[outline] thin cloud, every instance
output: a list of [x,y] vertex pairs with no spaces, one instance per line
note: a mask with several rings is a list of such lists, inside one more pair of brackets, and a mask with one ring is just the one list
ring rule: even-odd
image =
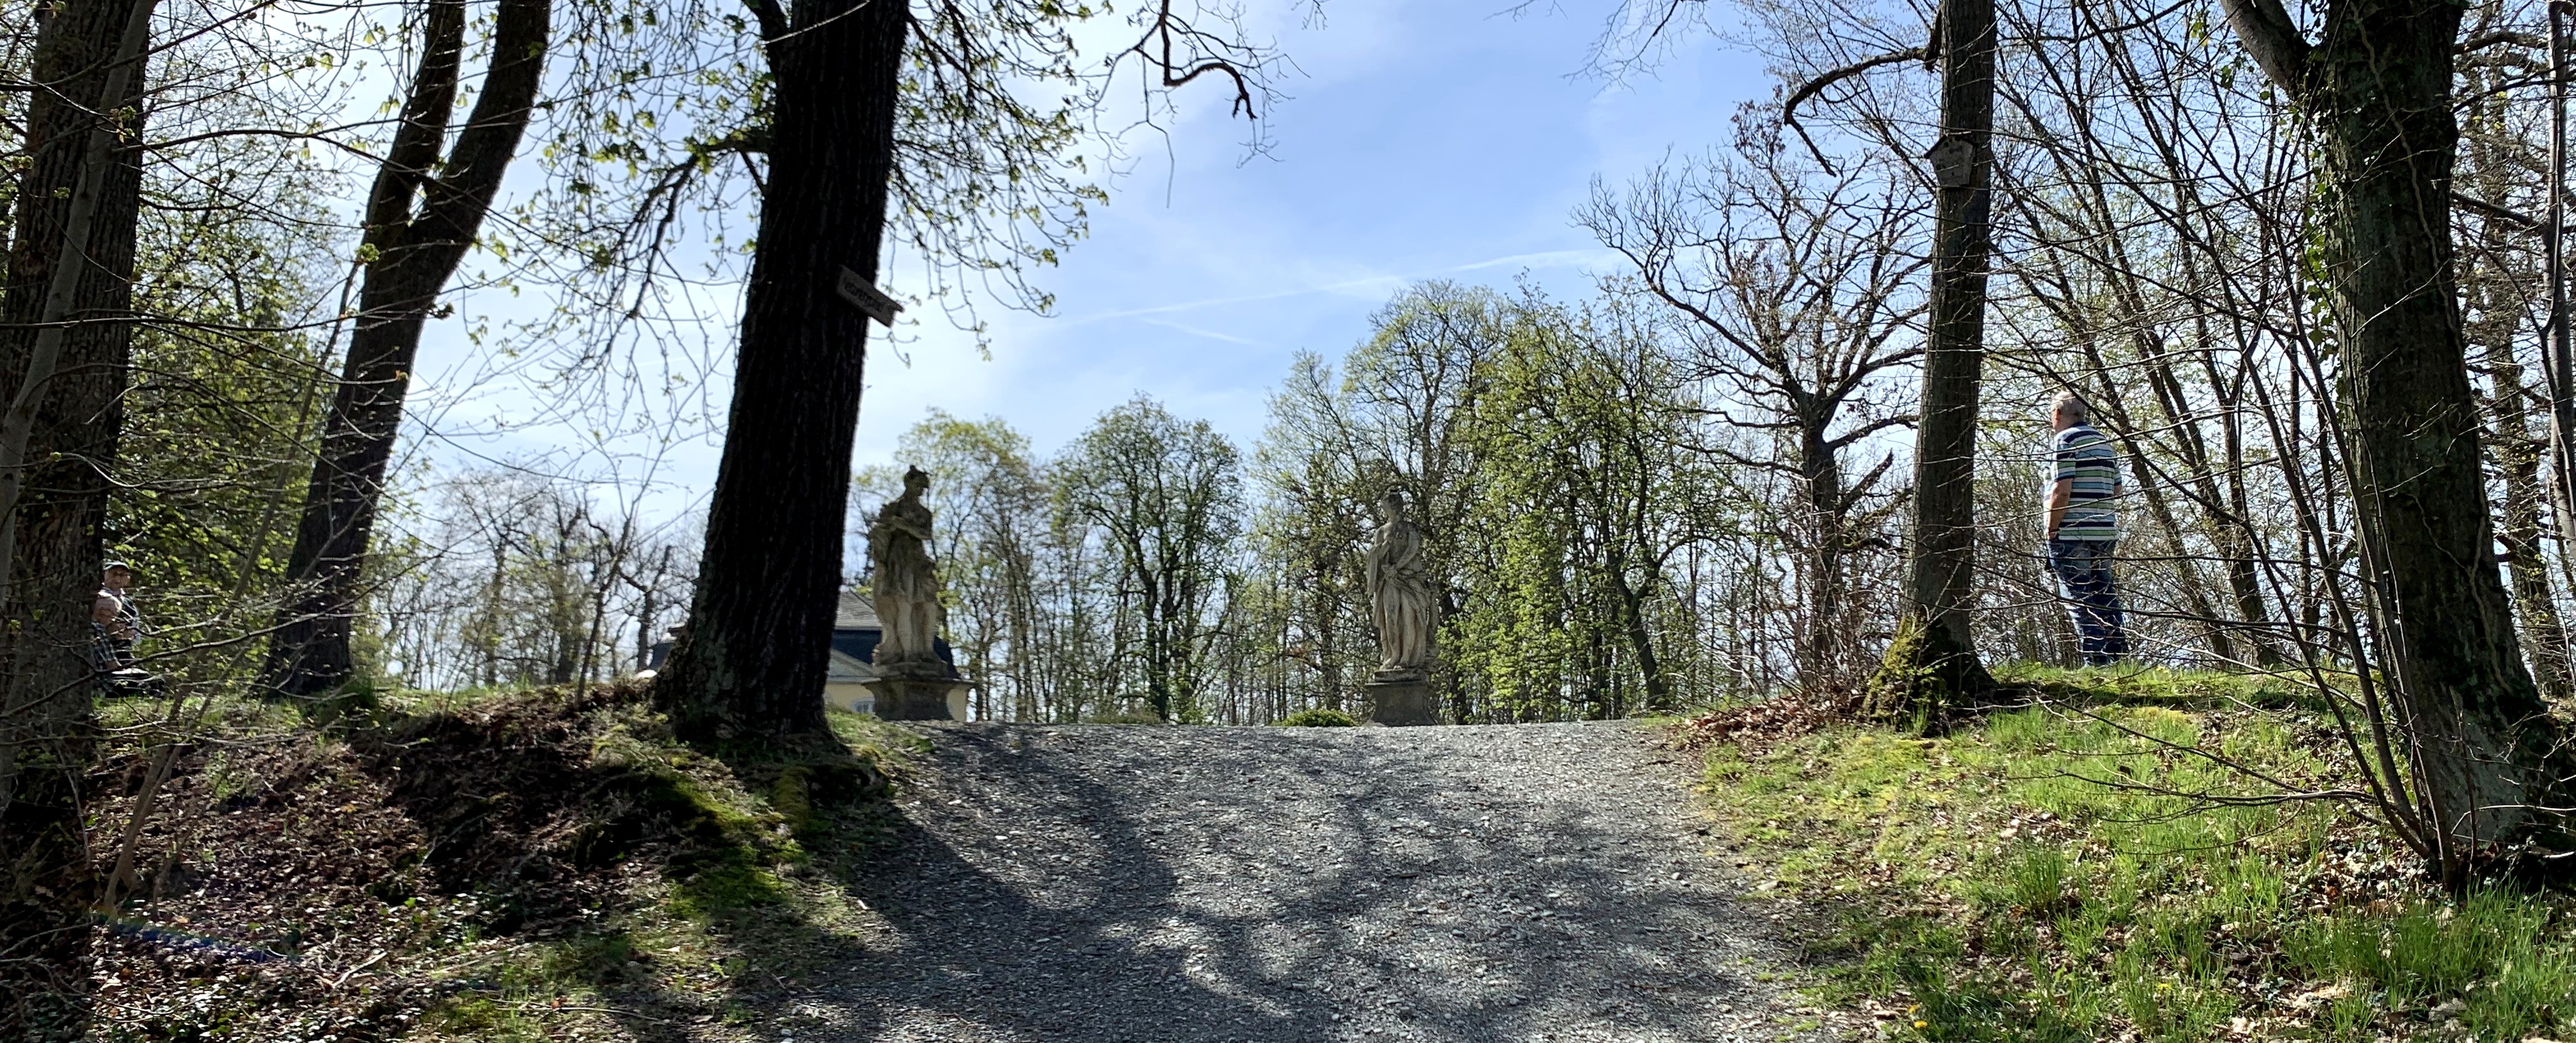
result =
[[1147,318],[1147,324],[1171,329],[1188,334],[1225,342],[1248,346],[1261,346],[1260,342],[1245,338],[1199,327],[1163,319]]
[[[1228,305],[1278,300],[1317,294],[1341,293],[1374,288],[1389,292],[1404,284],[1444,275],[1499,268],[1540,268],[1579,267],[1612,259],[1614,255],[1600,247],[1520,253],[1408,274],[1379,275],[1259,294],[1239,295],[1107,312],[1062,320],[1057,325],[1076,326],[1111,320],[1166,314]],[[1252,342],[1169,323],[1158,323],[1175,329],[1248,344]]]

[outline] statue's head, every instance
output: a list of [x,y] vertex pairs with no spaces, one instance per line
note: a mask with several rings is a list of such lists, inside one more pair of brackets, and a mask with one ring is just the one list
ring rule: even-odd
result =
[[903,479],[906,497],[917,497],[927,489],[930,483],[930,475],[916,466],[910,466]]
[[1389,523],[1402,519],[1405,514],[1404,501],[1400,493],[1390,490],[1381,497],[1378,503],[1378,508],[1381,519]]

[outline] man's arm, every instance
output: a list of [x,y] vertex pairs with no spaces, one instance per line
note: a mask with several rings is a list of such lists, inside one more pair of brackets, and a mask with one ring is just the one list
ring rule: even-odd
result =
[[2059,478],[2052,485],[2048,500],[2045,530],[2048,538],[2055,538],[2071,501],[2074,478]]

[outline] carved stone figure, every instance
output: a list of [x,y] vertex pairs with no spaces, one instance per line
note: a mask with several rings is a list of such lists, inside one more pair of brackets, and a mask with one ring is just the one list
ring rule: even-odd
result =
[[882,675],[945,675],[945,667],[935,654],[934,641],[944,622],[939,580],[927,548],[932,532],[933,514],[920,500],[929,485],[929,475],[917,468],[907,469],[903,495],[880,510],[869,529],[869,553],[873,571],[873,602],[883,630],[871,660]]
[[1379,503],[1381,523],[1366,557],[1365,578],[1381,652],[1381,663],[1375,679],[1384,682],[1424,679],[1430,663],[1435,623],[1435,598],[1421,529],[1406,518],[1402,497],[1390,491]]

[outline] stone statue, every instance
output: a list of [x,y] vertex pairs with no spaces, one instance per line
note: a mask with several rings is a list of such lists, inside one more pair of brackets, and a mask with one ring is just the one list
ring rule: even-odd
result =
[[1366,558],[1365,577],[1381,651],[1381,664],[1376,676],[1379,682],[1424,680],[1430,663],[1435,623],[1435,600],[1420,528],[1406,519],[1402,497],[1391,491],[1379,501],[1380,524]]
[[944,622],[939,583],[927,546],[932,534],[933,514],[920,500],[929,485],[929,475],[916,467],[907,469],[903,495],[879,511],[869,530],[869,553],[873,571],[873,603],[882,628],[872,659],[881,674],[945,675],[945,667],[935,654],[934,641]]

